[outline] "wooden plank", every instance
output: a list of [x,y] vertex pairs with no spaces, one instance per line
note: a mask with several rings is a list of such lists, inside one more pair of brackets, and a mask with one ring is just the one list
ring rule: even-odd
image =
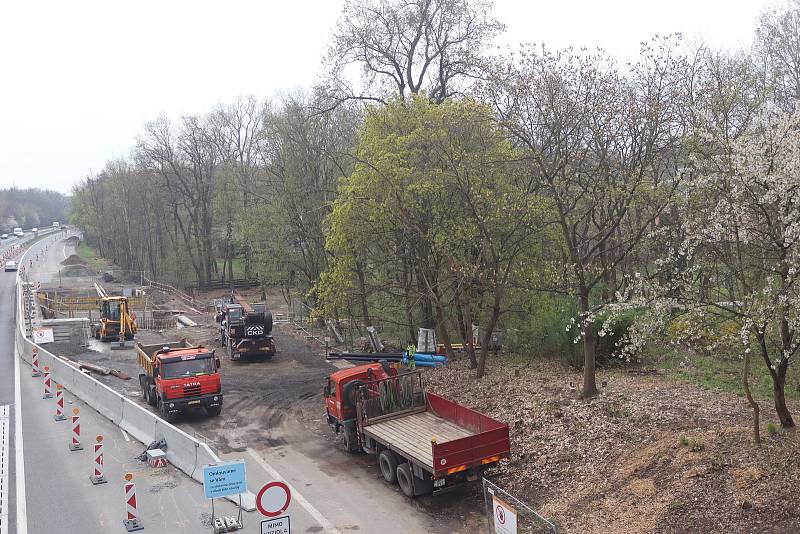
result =
[[394,448],[402,455],[414,460],[432,469],[432,457],[431,444],[427,442],[427,449],[420,448],[420,444],[409,441],[403,436],[394,432],[390,429],[383,428],[376,432],[368,432],[367,434],[383,443],[389,444]]
[[364,432],[370,436],[397,449],[399,453],[412,459],[432,469],[433,465],[431,439],[436,439],[439,444],[473,435],[471,432],[430,412],[422,412],[382,421],[365,427]]

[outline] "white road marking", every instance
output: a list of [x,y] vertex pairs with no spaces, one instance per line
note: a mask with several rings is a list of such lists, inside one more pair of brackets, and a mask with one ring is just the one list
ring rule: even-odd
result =
[[[26,490],[25,484],[22,418],[20,379],[19,356],[15,346],[14,355],[15,377],[14,381],[15,393],[15,467],[16,475],[15,479],[16,483],[16,514],[17,534],[27,534],[28,530],[27,525]],[[18,327],[15,323],[15,335],[16,337]]]
[[10,439],[9,424],[9,405],[1,405],[0,408],[0,534],[8,534],[8,500],[9,488],[8,484],[9,458],[9,443]]
[[327,534],[343,534],[339,530],[296,489],[255,451],[251,448],[247,448],[247,451],[250,455],[258,463],[273,477],[284,482],[289,488],[292,495],[292,499],[300,504],[325,531]]
[[123,436],[125,440],[125,441],[129,442],[131,441],[128,434],[127,434],[125,430],[124,430],[120,427],[119,429]]

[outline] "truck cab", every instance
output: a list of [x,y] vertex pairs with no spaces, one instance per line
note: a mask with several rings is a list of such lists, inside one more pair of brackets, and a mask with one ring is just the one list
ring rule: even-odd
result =
[[327,420],[336,433],[344,432],[345,445],[351,450],[355,445],[357,395],[361,386],[375,381],[389,378],[398,374],[396,369],[385,362],[376,362],[334,372],[327,379],[324,390]]
[[139,361],[145,372],[139,376],[145,399],[148,404],[156,406],[163,418],[169,422],[174,421],[178,414],[193,408],[204,408],[209,416],[218,416],[221,410],[223,400],[219,370],[220,363],[213,351],[201,346],[194,347],[182,342],[167,344],[162,347],[137,344],[137,350]]

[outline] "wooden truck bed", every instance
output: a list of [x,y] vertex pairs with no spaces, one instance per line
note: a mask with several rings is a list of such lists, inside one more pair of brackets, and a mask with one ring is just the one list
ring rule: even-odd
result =
[[364,433],[382,443],[390,443],[399,453],[416,461],[434,471],[431,441],[435,439],[438,443],[442,443],[472,436],[472,432],[440,417],[429,411],[425,411],[375,423],[364,428]]

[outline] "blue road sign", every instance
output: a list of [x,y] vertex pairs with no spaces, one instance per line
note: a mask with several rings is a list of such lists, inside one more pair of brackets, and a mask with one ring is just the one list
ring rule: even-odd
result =
[[244,461],[234,461],[204,466],[203,471],[203,482],[205,498],[210,499],[223,497],[247,492],[246,479],[246,469]]

